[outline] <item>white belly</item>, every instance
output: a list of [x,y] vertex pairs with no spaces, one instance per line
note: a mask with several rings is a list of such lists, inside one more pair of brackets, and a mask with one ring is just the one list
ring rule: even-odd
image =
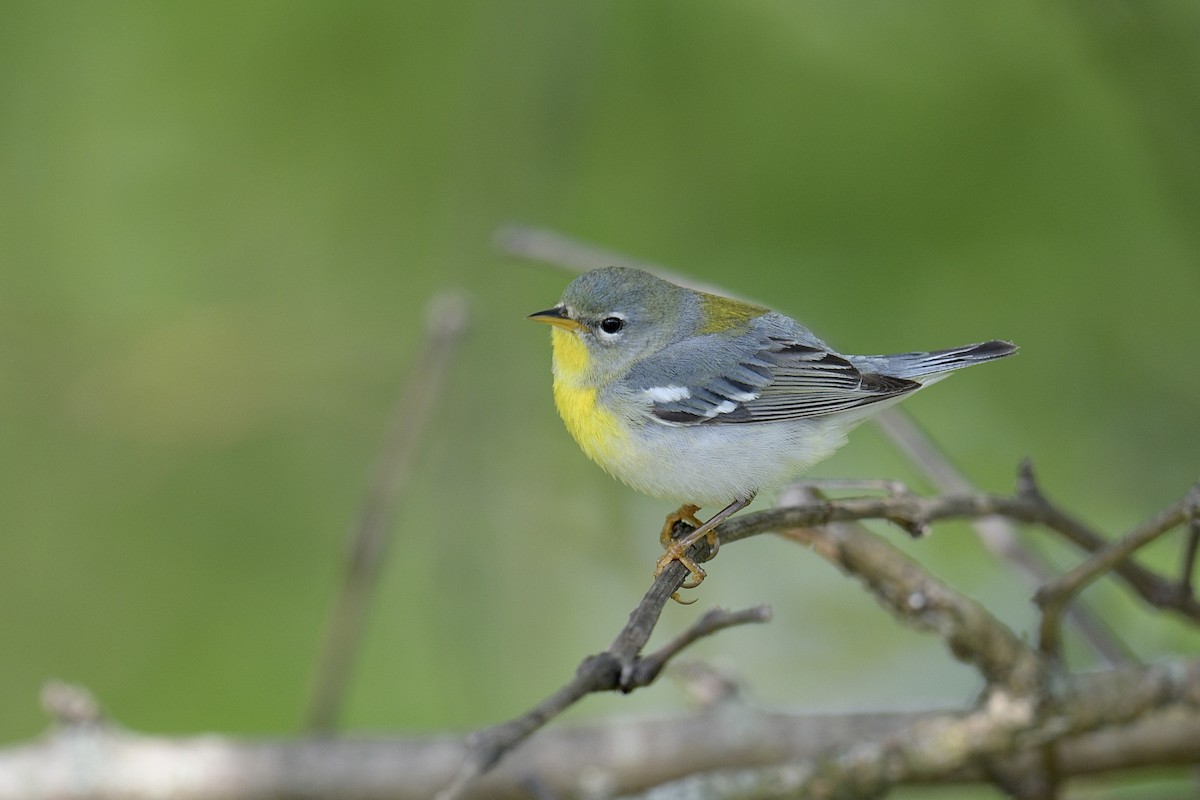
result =
[[629,448],[604,465],[607,470],[637,490],[655,497],[691,502],[702,505],[726,504],[738,497],[748,497],[758,491],[776,488],[832,453],[845,442],[847,432],[854,424],[844,420],[825,417],[783,422],[673,426],[647,420],[641,424],[636,447]]

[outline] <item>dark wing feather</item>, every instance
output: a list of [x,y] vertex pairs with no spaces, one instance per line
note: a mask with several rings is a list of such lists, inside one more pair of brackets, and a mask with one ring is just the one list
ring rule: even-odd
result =
[[810,418],[845,411],[907,394],[921,387],[918,382],[887,375],[862,372],[845,358],[824,347],[764,333],[749,333],[731,342],[724,338],[697,337],[671,346],[639,364],[629,375],[629,384],[650,402],[650,414],[664,422],[683,425],[768,422]]

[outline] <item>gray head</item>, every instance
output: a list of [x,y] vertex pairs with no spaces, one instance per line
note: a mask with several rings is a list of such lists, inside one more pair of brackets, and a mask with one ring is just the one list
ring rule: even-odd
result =
[[584,273],[567,286],[558,304],[553,308],[530,315],[530,319],[549,323],[575,335],[586,348],[590,357],[589,367],[600,380],[622,373],[639,354],[656,351],[676,336],[690,292],[641,270],[623,267],[606,267]]

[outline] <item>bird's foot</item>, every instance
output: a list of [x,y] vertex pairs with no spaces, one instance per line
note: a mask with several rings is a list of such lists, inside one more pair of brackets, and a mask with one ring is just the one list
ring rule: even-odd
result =
[[[706,577],[706,573],[688,553],[692,545],[702,538],[706,540],[709,549],[705,560],[711,559],[719,549],[719,539],[713,526],[721,520],[716,517],[704,524],[694,515],[700,508],[692,504],[686,504],[667,516],[659,538],[666,552],[656,563],[655,578],[675,560],[688,570],[688,578],[680,585],[680,589],[692,589],[698,587]],[[691,528],[676,538],[675,532],[680,522]],[[671,595],[675,601],[686,605],[696,601],[683,601],[677,591]]]
[[[688,553],[692,545],[704,537],[709,547],[705,560],[710,560],[718,551],[720,544],[716,529],[718,525],[734,513],[748,505],[754,499],[754,492],[745,497],[736,498],[733,502],[702,524],[693,515],[700,509],[693,505],[684,505],[667,517],[667,522],[660,537],[666,551],[656,564],[655,577],[661,574],[672,562],[677,561],[688,570],[688,578],[680,585],[681,589],[697,588],[706,576],[705,572]],[[679,522],[683,522],[694,529],[678,538],[671,535]],[[676,592],[671,597],[678,602],[686,604]]]
[[702,522],[694,515],[701,507],[691,504],[683,504],[675,511],[667,515],[662,529],[660,533],[660,542],[665,550],[669,548],[675,538],[673,534],[676,526],[681,522],[685,523],[694,530],[702,526]]
[[[698,587],[706,577],[706,573],[687,553],[691,544],[685,544],[681,541],[672,541],[665,547],[666,551],[656,564],[655,578],[673,562],[677,561],[688,570],[689,576],[684,582],[680,584],[680,589],[692,589]],[[671,595],[672,599],[681,604],[688,605],[695,602],[697,598],[687,601],[681,599],[678,590]]]

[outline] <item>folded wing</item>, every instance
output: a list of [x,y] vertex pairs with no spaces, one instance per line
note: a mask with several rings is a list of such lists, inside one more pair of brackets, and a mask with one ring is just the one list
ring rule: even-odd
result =
[[649,402],[651,416],[664,423],[679,425],[736,424],[803,419],[845,411],[911,393],[922,386],[919,382],[889,375],[859,370],[851,361],[814,340],[802,342],[793,337],[751,331],[729,342],[719,337],[698,337],[672,345],[638,365],[629,377],[633,387]]

